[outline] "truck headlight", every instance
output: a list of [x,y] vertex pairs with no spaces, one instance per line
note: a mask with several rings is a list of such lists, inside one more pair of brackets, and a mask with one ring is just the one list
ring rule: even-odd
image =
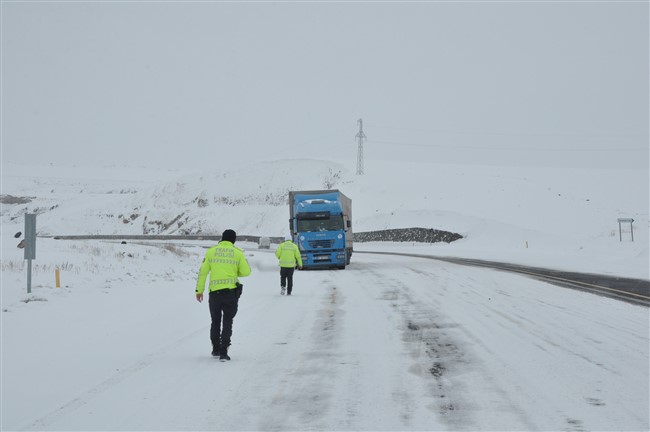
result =
[[340,253],[338,254],[337,254],[336,258],[340,260],[346,259],[345,258],[345,253]]

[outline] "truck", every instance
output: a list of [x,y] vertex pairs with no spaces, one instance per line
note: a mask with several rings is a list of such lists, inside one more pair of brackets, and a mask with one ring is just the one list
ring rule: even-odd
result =
[[290,191],[288,200],[290,211],[290,231],[294,242],[298,245],[303,263],[303,268],[324,268],[331,267],[343,269],[349,264],[353,250],[352,210],[351,199],[338,190],[313,190],[311,191]]

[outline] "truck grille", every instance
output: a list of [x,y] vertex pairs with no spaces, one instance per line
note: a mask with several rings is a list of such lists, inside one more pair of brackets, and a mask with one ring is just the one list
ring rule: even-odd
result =
[[316,248],[329,249],[332,247],[333,241],[334,240],[315,240],[309,242],[311,248],[318,249]]

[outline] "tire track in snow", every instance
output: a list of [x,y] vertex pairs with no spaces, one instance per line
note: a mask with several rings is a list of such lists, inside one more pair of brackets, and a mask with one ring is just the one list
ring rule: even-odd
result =
[[[528,430],[536,427],[525,414],[490,377],[483,377],[480,371],[481,360],[475,356],[470,348],[463,328],[445,316],[442,298],[458,295],[454,281],[449,279],[449,271],[442,266],[437,272],[407,265],[402,267],[398,277],[385,275],[378,283],[383,289],[382,298],[401,318],[400,329],[403,341],[413,362],[410,366],[405,366],[411,374],[421,377],[428,401],[416,398],[416,403],[423,404],[434,414],[437,421],[453,430],[485,427],[482,416],[488,402],[488,410],[498,411],[504,422],[499,424],[519,425]],[[488,400],[476,400],[474,389],[498,395]],[[412,388],[406,394],[413,394]]]
[[[538,429],[538,425],[534,423],[493,377],[482,373],[481,359],[475,355],[468,344],[475,339],[473,335],[467,333],[465,329],[445,315],[442,298],[451,296],[462,299],[474,310],[477,304],[475,300],[480,293],[476,289],[477,280],[470,275],[463,276],[471,283],[467,284],[450,278],[449,270],[443,265],[436,271],[419,267],[406,266],[408,270],[424,278],[425,282],[436,281],[429,291],[410,291],[405,296],[404,318],[408,322],[407,329],[416,334],[415,341],[421,340],[420,346],[425,358],[432,362],[427,370],[436,382],[435,388],[431,388],[433,396],[440,399],[436,406],[444,421],[454,430],[458,429],[486,427],[482,420],[475,417],[474,412],[481,413],[477,409],[477,403],[483,404],[488,403],[488,410],[499,412],[502,419],[510,419],[499,424],[518,425],[525,430]],[[474,394],[496,394],[494,401],[476,401]],[[417,311],[415,319],[410,318],[409,310]],[[468,375],[476,375],[474,379],[468,379]],[[468,388],[466,383],[471,384],[472,388]]]
[[391,299],[391,305],[401,315],[402,321],[401,329],[403,341],[409,351],[414,363],[408,368],[409,372],[425,379],[427,389],[431,399],[427,406],[434,412],[441,421],[455,429],[463,429],[471,426],[473,422],[471,410],[466,409],[471,404],[462,397],[466,390],[459,383],[454,382],[453,375],[465,364],[469,364],[464,351],[453,338],[448,335],[445,329],[455,327],[454,324],[446,323],[435,309],[412,298],[410,289],[400,280],[392,278],[387,281],[391,288],[384,293]]
[[358,265],[343,278],[340,272],[335,274],[346,283],[342,288],[343,292],[347,293],[345,309],[352,317],[346,328],[337,364],[340,371],[337,394],[344,395],[337,403],[335,409],[338,414],[336,428],[342,430],[358,430],[362,428],[379,429],[383,428],[399,430],[409,427],[412,414],[412,400],[408,385],[402,380],[403,370],[394,359],[400,357],[399,349],[400,339],[394,328],[394,317],[381,299],[377,298],[377,288],[384,277],[371,266]]
[[[402,344],[401,326],[403,319],[399,310],[399,304],[402,287],[392,279],[388,279],[389,283],[383,274],[377,272],[373,272],[369,275],[365,275],[364,279],[372,278],[374,286],[378,287],[382,290],[379,296],[375,296],[375,300],[383,311],[383,315],[390,319],[387,324],[392,326],[391,330],[395,335],[396,342]],[[413,422],[417,422],[415,419],[421,397],[417,394],[414,394],[415,390],[402,375],[403,371],[408,369],[408,366],[400,367],[396,375],[392,377],[390,396],[392,402],[391,406],[397,407],[398,420],[403,428],[410,429],[414,427]],[[386,289],[387,284],[390,288]]]
[[[320,424],[321,419],[326,418],[332,404],[331,383],[336,381],[337,371],[335,364],[334,353],[338,344],[338,335],[341,331],[344,313],[339,307],[345,300],[334,282],[325,277],[323,281],[326,287],[321,298],[321,307],[318,311],[311,330],[311,346],[301,354],[301,359],[296,361],[297,367],[282,380],[280,388],[272,395],[271,404],[278,408],[279,414],[263,420],[259,426],[260,430],[300,430],[309,424],[309,428],[324,429],[329,428],[327,423]],[[327,381],[322,379],[328,377]]]
[[407,372],[409,368],[408,353],[404,354],[402,333],[403,319],[398,307],[402,285],[387,275],[386,267],[373,263],[357,263],[345,276],[342,291],[346,293],[346,312],[351,315],[338,356],[342,361],[338,361],[340,373],[336,387],[336,395],[343,395],[333,409],[337,421],[335,429],[343,430],[376,429],[396,430],[427,429],[439,429],[441,425],[436,414],[426,408],[422,400],[431,400],[418,376]]
[[[623,337],[614,338],[616,342],[608,341],[597,335],[610,332],[599,332],[599,326],[610,327],[609,318],[595,316],[590,312],[589,304],[606,303],[610,302],[585,295],[585,305],[576,302],[573,308],[562,307],[564,298],[577,295],[554,288],[556,297],[552,305],[547,304],[553,296],[540,303],[536,296],[541,291],[531,287],[526,289],[517,284],[519,276],[496,273],[481,273],[470,268],[446,281],[440,281],[452,288],[453,295],[438,296],[464,326],[458,329],[467,349],[483,354],[473,356],[482,372],[476,379],[464,381],[492,400],[477,401],[493,407],[503,418],[514,415],[510,424],[521,423],[527,430],[544,429],[586,430],[590,428],[589,424],[609,424],[613,419],[626,420],[641,411],[636,399],[632,404],[619,402],[612,395],[610,401],[602,391],[602,382],[609,382],[608,388],[625,387],[625,384],[610,384],[628,376],[619,372],[625,366],[619,361],[611,362],[602,347],[609,346],[619,352],[620,347],[628,348],[620,339],[635,339],[624,330],[624,326],[615,326]],[[422,292],[417,290],[417,299],[423,304],[436,304]],[[547,379],[539,381],[528,378],[541,370],[546,371]],[[439,274],[435,269],[413,268],[424,276]],[[633,365],[643,353],[631,351],[629,364]],[[471,274],[483,275],[477,285]],[[495,394],[505,402],[502,407],[491,394]],[[495,298],[495,292],[502,296],[502,301],[488,301]],[[537,364],[536,370],[530,370],[529,364]],[[623,310],[629,306],[613,304]],[[574,403],[574,400],[584,400],[584,404]],[[473,367],[464,372],[472,374]]]

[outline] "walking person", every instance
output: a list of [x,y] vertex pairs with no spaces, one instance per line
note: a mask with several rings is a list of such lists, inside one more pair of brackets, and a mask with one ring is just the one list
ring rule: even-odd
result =
[[278,246],[275,253],[276,257],[279,259],[281,288],[281,295],[285,295],[285,287],[287,295],[291,295],[293,286],[293,275],[296,265],[302,270],[302,259],[297,245],[293,243],[290,235],[289,234],[285,236],[285,241]]
[[242,250],[235,247],[236,231],[229,229],[223,232],[221,241],[215,246],[208,249],[199,271],[196,289],[196,298],[198,302],[202,302],[206,279],[210,274],[209,287],[209,307],[211,318],[210,338],[212,345],[212,357],[218,357],[222,361],[231,360],[228,351],[231,341],[233,320],[238,310],[238,302],[243,289],[238,278],[247,276],[251,274],[251,270]]

